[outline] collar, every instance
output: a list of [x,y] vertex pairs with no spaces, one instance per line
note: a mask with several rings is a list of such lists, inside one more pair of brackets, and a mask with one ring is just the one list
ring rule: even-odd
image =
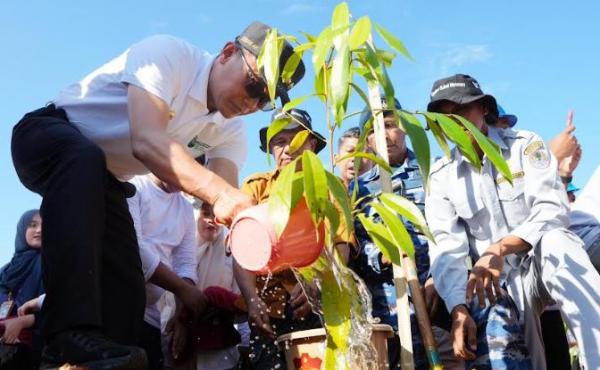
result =
[[202,62],[204,65],[200,67],[198,71],[188,95],[203,105],[208,111],[207,102],[207,91],[210,72],[215,61],[217,58],[205,52],[204,59]]
[[[501,130],[493,126],[488,126],[488,131],[487,138],[498,145],[501,150],[509,150],[508,146],[504,140],[502,135]],[[456,147],[452,150],[455,151],[455,155],[457,162],[457,166],[460,166],[464,162],[470,165],[470,164],[466,159],[462,153],[458,149],[458,147]]]
[[488,126],[488,138],[495,142],[502,150],[508,150],[509,148],[505,142],[500,132],[500,129],[497,128],[492,126]]

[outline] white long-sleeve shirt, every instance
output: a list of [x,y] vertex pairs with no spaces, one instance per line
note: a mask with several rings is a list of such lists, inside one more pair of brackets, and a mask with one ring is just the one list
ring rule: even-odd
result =
[[[450,312],[456,305],[465,303],[467,276],[466,257],[470,255],[477,258],[491,245],[507,235],[514,235],[535,246],[546,232],[555,228],[566,228],[568,224],[568,204],[565,191],[558,175],[557,162],[538,135],[525,131],[501,130],[490,126],[488,137],[497,144],[509,166],[513,179],[513,186],[492,166],[488,158],[484,156],[482,169],[479,173],[462,155],[457,149],[453,150],[451,159],[442,158],[433,166],[430,177],[430,187],[425,208],[427,221],[437,244],[430,247],[431,273],[437,290]],[[504,277],[510,269],[510,259],[506,259],[509,263],[505,264]]]
[[[160,262],[170,268],[179,276],[197,282],[196,226],[192,206],[183,196],[180,192],[170,193],[165,192],[154,183],[149,175],[135,177],[131,181],[137,189],[135,196],[128,199],[129,208],[134,222],[139,245],[143,271],[146,282],[150,279]],[[157,302],[164,293],[163,289],[151,283],[146,283],[146,302],[145,321],[155,327],[160,329],[160,313]]]

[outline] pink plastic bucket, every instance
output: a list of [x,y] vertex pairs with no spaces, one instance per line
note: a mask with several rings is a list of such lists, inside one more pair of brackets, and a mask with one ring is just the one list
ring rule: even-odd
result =
[[301,199],[290,215],[289,222],[278,240],[268,212],[268,204],[264,203],[247,209],[239,213],[232,224],[229,238],[232,253],[237,262],[245,269],[263,274],[270,272],[276,272],[289,267],[304,267],[310,265],[319,257],[324,245],[324,225],[320,223],[318,236],[304,199]]

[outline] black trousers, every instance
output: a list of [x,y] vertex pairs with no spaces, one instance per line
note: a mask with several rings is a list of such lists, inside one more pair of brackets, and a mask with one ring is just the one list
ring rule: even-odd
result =
[[148,360],[148,370],[163,370],[164,358],[162,351],[161,332],[159,328],[156,328],[146,322],[144,322],[139,346],[145,350]]
[[42,311],[42,334],[46,340],[60,332],[76,328],[96,328],[115,341],[124,344],[135,344],[141,332],[145,302],[144,281],[136,236],[125,196],[134,194],[133,185],[119,182],[107,169],[103,151],[78,131],[68,120],[64,110],[49,106],[29,113],[14,127],[11,146],[14,165],[21,182],[29,189],[42,196],[41,214],[43,221],[42,265],[44,285],[47,296]]

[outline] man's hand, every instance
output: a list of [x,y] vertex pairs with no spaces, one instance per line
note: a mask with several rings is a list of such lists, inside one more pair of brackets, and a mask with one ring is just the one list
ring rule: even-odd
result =
[[36,297],[26,302],[18,308],[17,313],[18,317],[38,311],[41,308],[38,306],[39,302],[39,297]]
[[233,220],[238,213],[247,208],[256,204],[256,201],[251,197],[235,188],[229,186],[225,188],[209,201],[213,207],[213,211],[215,215],[215,219],[219,224],[230,225]]
[[184,286],[185,288],[180,291],[176,293],[176,297],[180,300],[183,305],[185,309],[192,313],[194,319],[198,318],[202,314],[203,314],[207,307],[207,300],[203,293],[195,286],[191,284],[185,284]]
[[566,158],[572,155],[579,146],[576,138],[573,133],[575,130],[575,126],[572,121],[572,112],[570,112],[567,121],[565,129],[558,135],[549,142],[549,149],[554,155],[560,163]]
[[264,302],[257,296],[255,296],[247,301],[248,309],[248,316],[249,322],[251,327],[256,327],[259,331],[261,335],[274,339],[275,334],[271,326],[269,316],[268,309]]
[[[298,282],[291,293],[290,298],[290,304],[293,310],[293,318],[296,319],[303,318],[311,312],[312,308],[308,298],[304,292],[301,285]],[[313,295],[312,289],[307,286],[307,293]]]
[[452,320],[452,324],[451,333],[454,355],[459,358],[466,360],[473,360],[476,358],[477,342],[477,330],[476,325],[469,313],[465,305],[458,305],[453,309],[451,314]]
[[177,361],[185,349],[187,342],[188,334],[188,330],[187,326],[182,321],[180,315],[177,314],[171,318],[167,324],[165,332],[172,335],[171,337],[170,350],[172,357]]
[[473,296],[473,291],[476,292],[481,308],[485,306],[484,288],[492,305],[496,303],[496,297],[500,297],[502,293],[499,280],[503,268],[504,258],[501,252],[500,242],[491,245],[479,259],[473,267],[467,283],[466,300],[469,304]]
[[577,167],[581,159],[582,154],[582,150],[580,145],[578,145],[574,152],[570,155],[565,158],[561,161],[559,161],[558,168],[560,176],[569,177],[573,176],[573,173]]
[[425,301],[427,310],[429,317],[433,317],[437,313],[439,302],[440,304],[440,298],[434,286],[433,278],[429,277],[426,281],[423,288]]
[[35,320],[33,315],[26,315],[21,317],[13,318],[9,319],[4,322],[5,326],[5,330],[3,335],[0,339],[1,343],[11,344],[15,344],[20,342],[18,338],[21,332],[24,328],[28,328],[34,325]]

